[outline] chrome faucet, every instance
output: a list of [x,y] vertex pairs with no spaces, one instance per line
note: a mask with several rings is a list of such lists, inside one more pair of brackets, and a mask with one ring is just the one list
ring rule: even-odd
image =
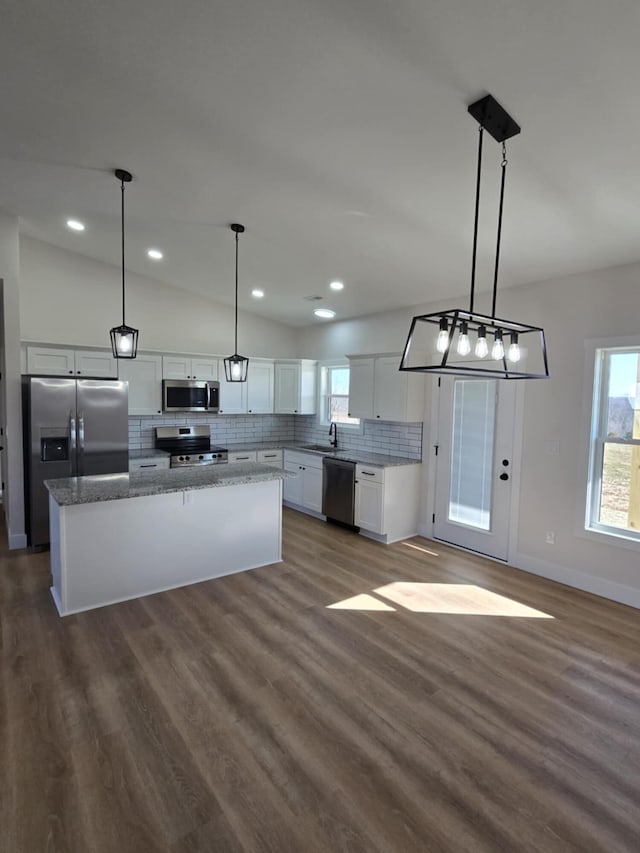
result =
[[337,425],[335,422],[331,422],[329,432],[330,439],[333,434],[333,440],[330,440],[330,443],[336,449],[338,445],[337,432]]

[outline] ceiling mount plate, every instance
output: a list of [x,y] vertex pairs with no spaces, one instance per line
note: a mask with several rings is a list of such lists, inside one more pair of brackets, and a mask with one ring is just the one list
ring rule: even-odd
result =
[[468,106],[468,111],[484,129],[488,131],[495,140],[500,143],[520,133],[521,128],[496,100],[490,94]]
[[114,173],[117,179],[123,182],[132,182],[132,174],[126,170],[122,169],[115,169]]

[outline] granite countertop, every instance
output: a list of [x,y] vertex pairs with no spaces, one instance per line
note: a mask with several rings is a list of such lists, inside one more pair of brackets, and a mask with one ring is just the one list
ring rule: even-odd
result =
[[339,449],[336,451],[330,449],[324,450],[311,450],[306,448],[302,445],[292,443],[284,446],[288,449],[323,456],[329,456],[344,461],[370,465],[378,467],[395,467],[408,465],[421,464],[421,460],[405,457],[374,453],[367,451],[363,451],[347,449]]
[[228,444],[228,451],[235,452],[283,449],[304,452],[322,456],[330,455],[341,460],[381,467],[393,467],[417,464],[421,464],[421,460],[407,457],[373,453],[368,451],[341,449],[333,451],[327,443],[327,450],[309,450],[304,444],[290,441],[289,442],[275,441],[267,443],[256,442],[239,444]]
[[171,455],[167,451],[155,449],[134,450],[129,450],[129,459],[132,460],[150,459],[157,458],[167,458]]
[[45,487],[60,506],[67,506],[193,490],[247,484],[278,479],[287,479],[296,475],[281,468],[251,462],[229,465],[216,465],[154,470],[147,472],[125,473],[45,480]]

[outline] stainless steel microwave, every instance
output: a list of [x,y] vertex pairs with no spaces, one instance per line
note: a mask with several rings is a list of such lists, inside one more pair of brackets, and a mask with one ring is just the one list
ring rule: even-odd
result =
[[164,379],[163,384],[163,412],[199,412],[218,413],[219,407],[219,381],[173,380]]

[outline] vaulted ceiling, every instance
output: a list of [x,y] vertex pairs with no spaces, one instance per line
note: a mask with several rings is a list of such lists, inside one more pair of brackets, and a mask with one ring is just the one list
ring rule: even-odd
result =
[[[227,303],[233,300],[233,237],[227,224],[239,220],[247,229],[240,246],[241,307],[297,326],[315,322],[307,296],[318,294],[340,319],[463,294],[468,290],[477,126],[465,106],[490,91],[522,125],[522,134],[510,141],[501,287],[640,259],[638,139],[640,7],[636,0],[394,0],[236,0],[232,3],[215,0],[109,0],[25,0],[3,6],[0,33],[0,207],[21,216],[23,233],[119,265],[119,186],[111,171],[122,166],[135,175],[127,191],[128,268]],[[480,289],[488,289],[493,255],[500,152],[488,139],[485,160],[480,257]],[[71,215],[87,224],[83,234],[71,233],[64,224]],[[166,257],[155,264],[145,256],[148,246],[161,247]],[[345,282],[344,292],[334,295],[327,286],[334,277]],[[254,286],[266,291],[260,303],[249,295]]]

